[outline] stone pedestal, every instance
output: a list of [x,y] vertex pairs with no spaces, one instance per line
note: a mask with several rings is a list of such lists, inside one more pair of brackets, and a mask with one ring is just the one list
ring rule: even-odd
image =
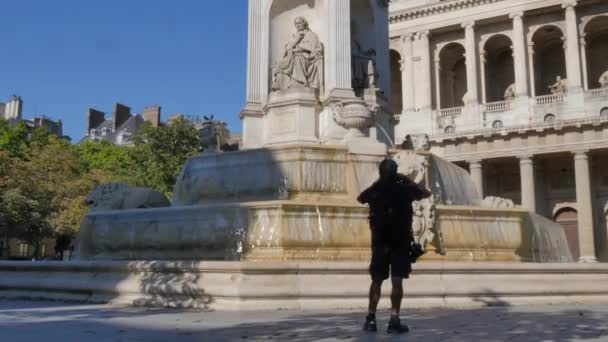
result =
[[268,104],[265,108],[266,116],[264,131],[266,135],[264,140],[266,146],[271,145],[290,143],[318,143],[318,117],[320,110],[320,105],[317,99],[317,92],[311,88],[293,88],[291,89],[277,91],[270,94]]

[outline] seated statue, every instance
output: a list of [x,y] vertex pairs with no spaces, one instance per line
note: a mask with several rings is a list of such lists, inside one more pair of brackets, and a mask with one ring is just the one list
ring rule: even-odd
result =
[[145,188],[130,187],[129,185],[122,183],[108,183],[97,186],[87,197],[86,202],[90,207],[92,212],[97,211],[151,208],[169,207],[171,203],[164,194],[154,190]]
[[598,82],[600,83],[602,89],[608,89],[608,70],[601,75],[601,76]]
[[308,23],[303,17],[299,17],[294,20],[297,32],[286,45],[282,58],[274,68],[272,88],[273,91],[301,87],[307,87],[321,89],[323,81],[323,46],[317,35],[309,29]]
[[515,99],[515,87],[516,87],[515,83],[513,83],[507,88],[504,94],[504,100],[507,101],[511,101]]
[[551,93],[556,95],[559,94],[565,94],[567,91],[567,81],[566,79],[562,79],[560,75],[556,77],[556,82],[548,87],[551,91]]

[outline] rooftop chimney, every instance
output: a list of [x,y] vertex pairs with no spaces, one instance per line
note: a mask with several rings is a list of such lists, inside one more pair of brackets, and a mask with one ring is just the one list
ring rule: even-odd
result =
[[92,129],[96,128],[97,127],[102,124],[105,120],[105,113],[95,109],[91,108],[88,109],[87,118],[87,133],[85,134],[89,135]]
[[20,96],[13,95],[9,99],[5,106],[4,112],[4,116],[6,120],[12,119],[21,120],[22,114],[23,101]]
[[153,127],[159,127],[161,118],[161,107],[157,105],[153,106],[145,107],[143,111],[143,119],[147,122],[149,122],[152,126]]
[[119,103],[115,103],[113,113],[113,130],[115,131],[123,125],[131,116],[131,108],[125,105]]

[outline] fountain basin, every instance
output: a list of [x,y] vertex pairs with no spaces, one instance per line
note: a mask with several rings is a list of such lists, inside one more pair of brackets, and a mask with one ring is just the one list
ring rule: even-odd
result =
[[[364,261],[369,259],[370,233],[367,218],[367,207],[355,204],[320,204],[302,201],[270,201],[266,202],[231,203],[154,209],[96,212],[87,215],[81,228],[78,251],[79,258],[87,260],[293,260]],[[528,211],[517,209],[489,209],[465,206],[437,206],[437,226],[443,237],[442,241],[434,240],[423,260],[460,261],[551,261],[551,258],[539,260],[543,248],[534,241],[535,231]],[[555,256],[552,261],[566,261]],[[445,254],[437,253],[441,246]]]

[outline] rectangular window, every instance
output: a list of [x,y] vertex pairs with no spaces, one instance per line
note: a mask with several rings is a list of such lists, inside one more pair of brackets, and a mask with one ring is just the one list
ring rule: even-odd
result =
[[19,256],[22,257],[28,257],[29,255],[29,245],[24,243],[20,243],[19,246]]

